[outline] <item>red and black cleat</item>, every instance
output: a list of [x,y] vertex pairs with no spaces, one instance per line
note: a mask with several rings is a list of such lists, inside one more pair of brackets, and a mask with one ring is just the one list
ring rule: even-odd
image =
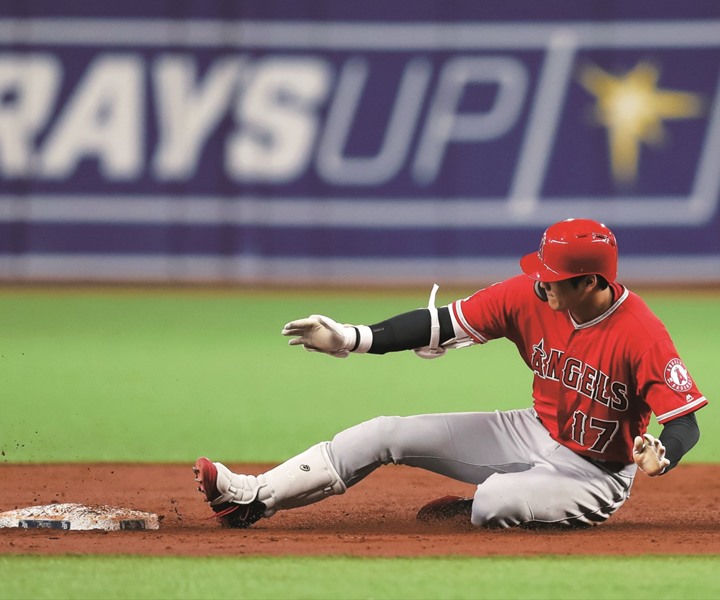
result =
[[456,496],[448,495],[432,501],[423,506],[418,512],[416,517],[419,521],[427,523],[434,523],[459,518],[470,520],[473,500]]
[[[267,506],[261,502],[256,500],[248,504],[240,504],[229,502],[224,502],[210,506],[215,513],[213,517],[218,519],[222,527],[246,529],[262,518]],[[199,457],[193,468],[195,480],[198,484],[198,491],[204,495],[206,502],[210,503],[221,495],[217,487],[217,468],[207,457]]]

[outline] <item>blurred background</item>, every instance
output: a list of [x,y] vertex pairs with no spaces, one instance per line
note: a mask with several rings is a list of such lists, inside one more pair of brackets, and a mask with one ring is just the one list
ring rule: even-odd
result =
[[616,231],[621,251],[621,277],[629,283],[674,284],[720,283],[720,93],[720,9],[714,1],[667,4],[602,0],[542,3],[533,0],[468,2],[432,0],[363,3],[283,0],[119,2],[4,0],[0,12],[0,281],[17,281],[368,285],[471,284],[496,280],[517,273],[517,257],[536,248],[546,225],[568,217],[596,217]]
[[[720,8],[715,0],[675,3],[572,0],[558,2],[413,0],[378,1],[274,0],[126,0],[122,2],[2,0],[0,8],[0,378],[5,412],[0,422],[0,461],[191,461],[200,453],[223,459],[278,461],[352,424],[381,414],[502,409],[529,405],[531,375],[508,342],[494,342],[492,351],[473,349],[439,361],[420,361],[411,354],[338,360],[288,349],[278,333],[286,321],[316,312],[344,322],[371,323],[425,304],[433,282],[440,284],[439,305],[519,272],[518,257],[537,248],[545,227],[568,217],[598,218],[614,230],[619,241],[621,282],[657,290],[645,298],[666,323],[684,359],[707,398],[718,396],[716,341],[706,333],[720,328],[717,287],[720,281]],[[720,437],[707,436],[694,459],[715,460]]]

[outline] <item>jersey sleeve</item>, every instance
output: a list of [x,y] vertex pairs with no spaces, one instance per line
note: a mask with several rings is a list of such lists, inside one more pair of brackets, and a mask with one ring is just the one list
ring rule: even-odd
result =
[[645,400],[655,414],[658,422],[662,424],[683,415],[694,412],[708,403],[707,399],[702,395],[684,364],[680,358],[671,340],[668,338],[655,343],[641,358],[637,371],[638,394]]
[[513,308],[515,301],[528,287],[529,280],[524,275],[506,281],[494,284],[477,292],[468,298],[457,301],[450,305],[451,315],[455,326],[461,330],[476,343],[484,343],[490,340],[507,336],[508,331],[512,328],[513,316]]

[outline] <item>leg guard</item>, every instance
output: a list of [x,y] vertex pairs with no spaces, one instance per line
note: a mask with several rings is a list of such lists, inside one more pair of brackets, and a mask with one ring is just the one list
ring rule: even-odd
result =
[[330,442],[322,442],[258,477],[261,486],[256,498],[266,505],[265,517],[271,516],[278,510],[304,506],[321,500],[328,496],[342,494],[347,490],[330,459],[327,447]]
[[227,502],[239,504],[250,504],[256,501],[262,502],[266,508],[263,516],[270,517],[278,510],[304,506],[321,500],[328,496],[345,493],[346,487],[330,460],[327,448],[330,442],[322,442],[265,473],[257,476],[242,475],[233,473],[220,463],[214,463],[218,471],[217,484],[218,497],[211,501],[211,505],[217,505]]

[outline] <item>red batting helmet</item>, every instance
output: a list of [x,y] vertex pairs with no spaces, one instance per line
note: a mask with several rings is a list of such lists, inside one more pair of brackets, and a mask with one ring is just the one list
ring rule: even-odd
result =
[[580,275],[591,274],[602,275],[608,282],[613,282],[617,276],[617,261],[618,255],[616,239],[611,230],[603,224],[590,219],[569,219],[551,225],[544,233],[538,252],[526,255],[520,260],[521,269],[531,278],[544,282],[558,281]]

